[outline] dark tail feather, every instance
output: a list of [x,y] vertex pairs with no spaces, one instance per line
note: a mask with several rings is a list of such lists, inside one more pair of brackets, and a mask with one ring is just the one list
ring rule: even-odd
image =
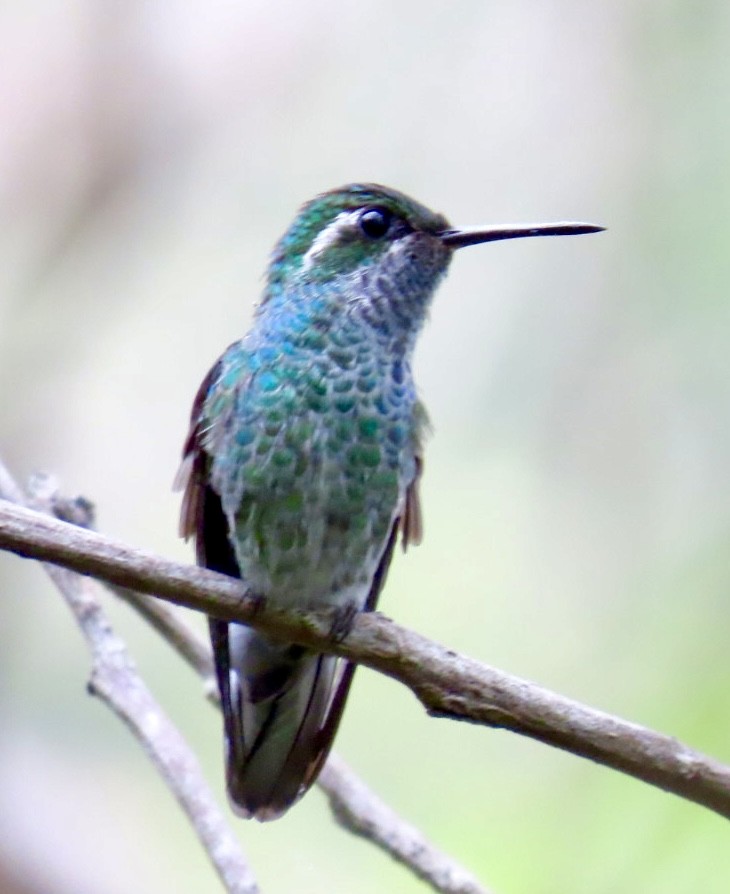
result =
[[[217,650],[217,657],[227,659],[227,669],[218,664],[219,677],[228,677],[221,690],[226,740],[226,772],[229,795],[238,813],[264,821],[278,818],[305,793],[315,779],[329,751],[342,711],[354,668],[332,656],[312,654],[297,646],[278,643],[242,626],[212,620],[211,627],[227,626],[225,650]],[[214,640],[220,644],[221,629],[212,630]]]

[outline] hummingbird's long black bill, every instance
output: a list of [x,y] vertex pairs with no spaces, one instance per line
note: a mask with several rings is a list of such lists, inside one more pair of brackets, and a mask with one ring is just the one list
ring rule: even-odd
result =
[[580,222],[558,222],[542,224],[521,224],[446,230],[440,234],[442,241],[450,247],[457,248],[494,241],[529,237],[577,235],[596,233],[606,229],[602,226]]

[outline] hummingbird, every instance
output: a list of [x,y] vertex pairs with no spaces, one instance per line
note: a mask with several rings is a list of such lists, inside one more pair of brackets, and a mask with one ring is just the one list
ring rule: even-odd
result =
[[[357,611],[374,611],[398,540],[404,550],[422,540],[422,523],[419,494],[427,416],[414,385],[411,368],[413,350],[434,293],[457,249],[492,241],[528,237],[594,233],[604,228],[583,222],[453,228],[445,218],[398,191],[375,184],[352,184],[323,193],[305,204],[274,249],[251,330],[222,354],[202,383],[194,400],[178,483],[183,490],[180,535],[195,540],[198,564],[243,580],[256,596],[279,608],[329,607],[334,610],[341,636]],[[310,788],[327,758],[353,677],[355,664],[259,633],[243,624],[208,618],[223,715],[227,790],[235,812],[263,821],[278,818]]]

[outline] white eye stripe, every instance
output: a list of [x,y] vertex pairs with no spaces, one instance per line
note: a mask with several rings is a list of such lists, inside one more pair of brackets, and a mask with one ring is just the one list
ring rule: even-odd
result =
[[303,258],[301,270],[305,271],[309,269],[319,255],[323,253],[332,245],[336,243],[344,232],[357,226],[361,212],[361,209],[340,212],[315,238]]

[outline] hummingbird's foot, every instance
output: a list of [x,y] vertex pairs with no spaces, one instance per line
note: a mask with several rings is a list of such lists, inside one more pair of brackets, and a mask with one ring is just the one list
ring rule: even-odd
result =
[[261,611],[265,609],[267,601],[267,597],[262,594],[254,592],[249,592],[246,597],[251,601],[252,609],[251,619],[255,618]]
[[359,608],[355,602],[349,602],[336,608],[334,612],[329,634],[332,641],[338,643],[343,641],[351,631],[356,616],[359,612]]

